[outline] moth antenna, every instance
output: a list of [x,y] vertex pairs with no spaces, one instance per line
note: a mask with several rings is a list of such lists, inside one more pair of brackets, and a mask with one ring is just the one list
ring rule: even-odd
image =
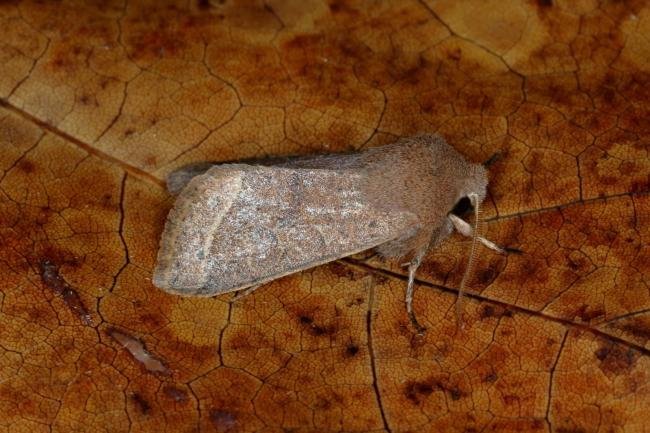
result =
[[422,251],[416,255],[416,256],[409,265],[409,274],[407,287],[405,300],[407,312],[409,318],[412,324],[417,330],[419,335],[424,334],[426,328],[419,324],[416,318],[414,313],[412,304],[414,292],[414,280],[415,274],[421,262],[424,252]]
[[479,215],[480,213],[478,196],[475,192],[468,195],[474,206],[474,213],[475,219],[474,224],[474,228],[472,232],[472,240],[469,258],[463,277],[460,284],[456,304],[456,309],[457,323],[461,329],[465,326],[462,321],[462,299],[466,284],[473,270],[475,259],[476,247],[479,237],[478,233],[479,225]]

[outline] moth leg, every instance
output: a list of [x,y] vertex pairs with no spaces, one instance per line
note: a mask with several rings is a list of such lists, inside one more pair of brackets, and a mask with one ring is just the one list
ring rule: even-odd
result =
[[232,303],[236,302],[249,295],[250,294],[262,285],[263,284],[258,284],[236,291],[232,297],[229,302]]
[[[466,222],[457,216],[453,214],[449,214],[448,216],[457,231],[464,236],[468,237],[472,237],[472,227]],[[488,248],[503,254],[507,254],[508,250],[504,249],[493,242],[481,236],[477,236],[477,240],[481,242],[482,244]]]
[[416,329],[421,336],[426,330],[417,320],[414,313],[412,304],[414,292],[414,280],[415,274],[420,264],[425,251],[426,250],[422,250],[409,264],[409,274],[407,287],[405,300],[407,312],[409,318],[412,324]]

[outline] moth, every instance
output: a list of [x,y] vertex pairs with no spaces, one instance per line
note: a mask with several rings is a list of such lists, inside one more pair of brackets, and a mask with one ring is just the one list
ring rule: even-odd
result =
[[[449,236],[454,229],[472,238],[472,258],[478,241],[499,252],[504,250],[476,233],[472,226],[459,217],[459,209],[473,207],[477,227],[480,205],[485,198],[488,181],[485,166],[468,161],[438,135],[421,135],[399,140],[392,144],[349,154],[337,154],[290,158],[255,164],[231,163],[215,165],[208,163],[191,164],[168,176],[168,190],[178,195],[173,209],[169,212],[161,239],[153,281],[154,285],[168,292],[185,296],[211,296],[231,292],[247,293],[274,279],[373,248],[383,257],[407,261],[408,281],[405,299],[408,315],[419,332],[423,330],[415,318],[412,305],[415,274],[425,254]],[[470,258],[459,294],[464,286],[472,264]]]

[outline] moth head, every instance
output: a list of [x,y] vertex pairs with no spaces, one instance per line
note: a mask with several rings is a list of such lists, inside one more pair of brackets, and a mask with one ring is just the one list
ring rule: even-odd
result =
[[463,215],[474,208],[476,204],[474,201],[480,203],[486,198],[488,181],[486,168],[482,165],[478,164],[472,164],[470,167],[469,173],[460,191],[451,213],[459,216]]

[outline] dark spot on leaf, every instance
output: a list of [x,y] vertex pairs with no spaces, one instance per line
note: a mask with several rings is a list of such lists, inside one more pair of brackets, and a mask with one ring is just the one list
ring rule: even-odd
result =
[[177,31],[173,30],[173,26],[161,24],[158,28],[146,31],[135,35],[127,40],[127,46],[132,57],[136,60],[146,59],[147,60],[175,56],[185,48],[187,43],[187,38],[180,37]]
[[452,60],[457,62],[461,59],[462,55],[462,51],[458,48],[456,48],[451,50],[447,53],[447,57]]
[[183,390],[172,385],[167,385],[163,387],[163,393],[168,397],[178,403],[183,404],[188,401],[188,396],[187,392]]
[[357,345],[350,343],[346,348],[346,356],[350,357],[354,357],[359,351],[359,347]]
[[490,305],[486,305],[481,309],[479,317],[482,319],[491,317],[494,315],[495,311],[494,312],[494,307]]
[[542,420],[535,418],[532,422],[532,428],[535,430],[540,430],[545,428],[544,424],[542,421]]
[[487,285],[493,281],[496,275],[496,272],[494,268],[490,267],[483,269],[479,272],[477,274],[477,278],[478,282],[482,285]]
[[567,261],[568,267],[574,271],[579,269],[580,268],[580,264],[570,257],[569,257]]
[[627,373],[635,364],[638,356],[631,348],[624,348],[620,345],[615,343],[606,343],[594,352],[595,357],[600,361],[599,366],[603,372],[618,375]]
[[405,396],[411,401],[415,404],[419,404],[422,397],[426,397],[433,393],[434,390],[431,384],[424,382],[410,381],[406,383],[405,390]]
[[139,410],[143,415],[148,415],[151,411],[151,407],[149,403],[138,393],[132,393],[131,398],[134,403]]
[[223,433],[231,431],[235,427],[237,422],[235,416],[229,412],[215,409],[210,409],[209,416],[210,420],[216,429],[218,433]]
[[419,403],[423,397],[427,397],[436,390],[442,391],[448,394],[452,400],[458,400],[465,395],[456,384],[451,384],[449,378],[442,378],[438,379],[430,379],[423,381],[410,381],[406,383],[404,395],[415,404]]
[[309,333],[315,336],[333,335],[337,333],[338,329],[336,325],[327,325],[317,324],[311,316],[303,314],[299,316],[300,324],[304,326]]
[[605,313],[603,310],[597,308],[592,310],[588,305],[582,305],[573,315],[580,318],[584,322],[589,322],[596,318],[600,317],[604,317]]
[[146,324],[148,328],[153,329],[157,329],[161,327],[167,323],[167,319],[162,316],[158,314],[146,313],[139,316],[139,321],[144,324]]
[[53,291],[57,295],[61,297],[70,310],[78,316],[85,325],[93,326],[93,322],[89,313],[78,294],[59,274],[59,267],[51,261],[47,259],[42,259],[39,263],[40,273],[41,279],[44,285]]
[[422,273],[430,275],[435,279],[443,281],[447,280],[449,270],[445,268],[445,267],[442,263],[435,261],[425,262],[421,265],[420,269]]
[[633,320],[629,322],[622,325],[616,326],[619,329],[636,337],[641,338],[646,340],[650,340],[650,327],[642,321],[640,320]]
[[349,302],[348,302],[347,306],[349,307],[362,305],[364,302],[364,298],[360,297],[356,297],[355,299]]
[[345,14],[349,16],[354,16],[358,15],[358,11],[350,6],[348,1],[344,0],[334,0],[329,3],[329,7],[330,11],[333,15],[341,14]]
[[481,320],[486,319],[492,317],[498,317],[496,318],[505,317],[512,317],[512,312],[504,307],[496,305],[485,304],[479,311],[479,317]]
[[328,399],[321,397],[319,397],[315,403],[315,407],[321,410],[327,410],[331,408],[332,406],[332,402]]
[[34,164],[30,161],[26,160],[22,160],[17,166],[18,169],[26,173],[32,173],[34,172],[36,168]]
[[34,220],[35,224],[39,226],[42,226],[49,222],[51,216],[53,212],[51,208],[48,206],[44,206],[40,208],[40,210]]
[[492,372],[491,373],[486,376],[485,375],[484,381],[490,383],[492,383],[496,381],[498,377],[496,373]]
[[596,358],[602,361],[606,358],[609,352],[609,349],[604,347],[600,347],[595,353]]
[[630,192],[633,193],[645,193],[649,191],[650,191],[650,176],[649,174],[647,180],[641,181],[633,181],[630,188]]

